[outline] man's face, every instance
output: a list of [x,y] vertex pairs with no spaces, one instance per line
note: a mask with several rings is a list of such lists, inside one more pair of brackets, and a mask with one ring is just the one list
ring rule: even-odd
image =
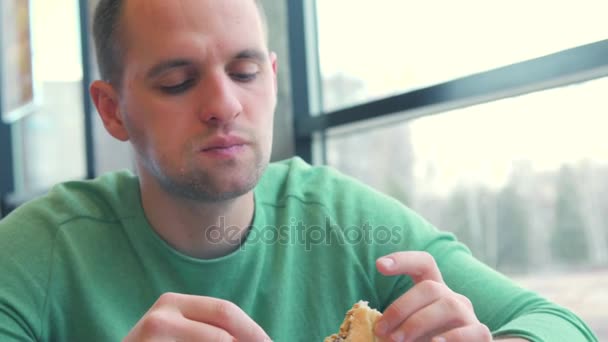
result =
[[273,115],[276,102],[276,57],[267,50],[263,25],[253,0],[139,0],[126,2],[122,20],[126,51],[124,73],[119,99],[119,106],[129,137],[135,149],[141,177],[160,183],[164,190],[176,196],[205,201],[230,199],[248,192],[254,187],[269,161],[272,137]]

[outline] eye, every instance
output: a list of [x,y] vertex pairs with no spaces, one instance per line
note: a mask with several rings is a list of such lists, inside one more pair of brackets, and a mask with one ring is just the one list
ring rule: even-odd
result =
[[239,60],[229,66],[228,73],[233,80],[244,83],[250,82],[256,79],[260,72],[260,66],[256,63],[249,60]]
[[194,79],[188,79],[180,83],[167,86],[160,86],[160,90],[164,93],[171,95],[181,94],[182,93],[186,91],[192,87],[195,81]]
[[248,82],[252,81],[256,78],[259,73],[260,72],[256,72],[252,73],[231,73],[230,76],[235,80],[239,82]]

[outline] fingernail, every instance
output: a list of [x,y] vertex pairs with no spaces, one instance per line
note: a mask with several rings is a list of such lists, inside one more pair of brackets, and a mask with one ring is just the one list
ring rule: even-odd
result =
[[385,336],[388,332],[388,323],[384,321],[382,321],[378,323],[376,327],[376,333],[379,335]]
[[396,342],[403,342],[405,339],[405,335],[403,332],[399,331],[390,336],[391,341]]
[[394,264],[395,263],[393,259],[389,258],[380,258],[378,262],[386,268],[387,268],[391,269]]
[[443,337],[436,337],[432,339],[432,342],[447,342],[445,338]]

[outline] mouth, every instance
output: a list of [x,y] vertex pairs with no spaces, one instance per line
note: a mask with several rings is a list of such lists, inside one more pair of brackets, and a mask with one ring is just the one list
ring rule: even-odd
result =
[[236,144],[238,145],[220,146],[216,146],[202,149],[201,152],[226,152],[235,151],[245,146],[244,144]]
[[243,151],[248,144],[244,139],[238,137],[232,136],[219,136],[208,140],[205,144],[200,150],[202,154],[223,157],[232,157],[239,153]]

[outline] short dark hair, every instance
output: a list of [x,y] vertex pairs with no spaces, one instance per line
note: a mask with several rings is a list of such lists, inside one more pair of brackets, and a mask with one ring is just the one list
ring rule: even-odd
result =
[[124,0],[100,0],[95,10],[93,22],[93,34],[96,50],[97,61],[101,78],[113,84],[118,85],[122,76],[123,70],[123,59],[124,53],[122,47],[120,28],[120,19],[122,12]]
[[[123,61],[125,52],[124,46],[122,41],[121,26],[121,17],[125,1],[123,0],[100,0],[94,12],[93,25],[93,34],[96,50],[97,61],[101,78],[105,81],[109,82],[115,86],[120,86],[124,65]],[[254,0],[261,18],[264,30],[267,37],[267,23],[263,7],[260,0]]]

